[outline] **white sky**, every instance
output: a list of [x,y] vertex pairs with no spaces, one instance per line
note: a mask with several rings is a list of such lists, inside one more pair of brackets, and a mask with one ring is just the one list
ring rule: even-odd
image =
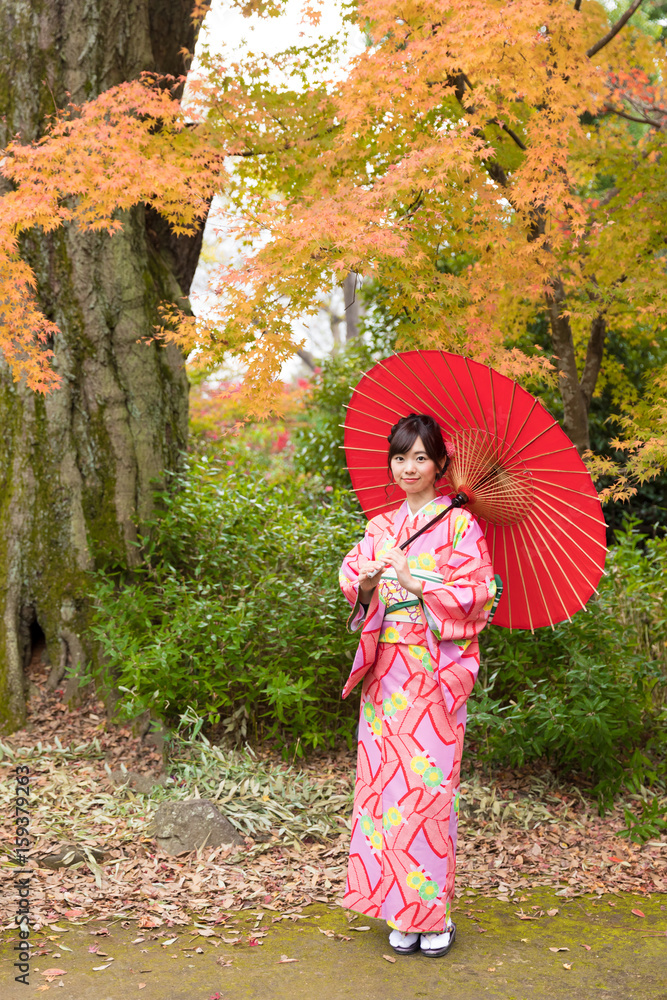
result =
[[[301,0],[287,0],[284,14],[277,18],[263,18],[256,15],[246,18],[227,0],[214,0],[202,30],[199,45],[208,44],[210,48],[224,56],[237,57],[245,51],[275,54],[294,44],[305,44],[323,37],[346,37],[346,58],[364,50],[364,39],[359,31],[352,32],[342,21],[340,0],[323,0],[321,22],[316,28],[301,19]],[[212,291],[214,284],[215,260],[226,263],[239,254],[235,240],[225,235],[224,206],[221,198],[214,198],[205,231],[203,253],[190,290],[192,308],[196,315],[203,315],[216,299]],[[304,346],[317,356],[329,353],[332,343],[328,313],[324,310],[309,322],[294,323],[295,340],[306,339]],[[282,369],[281,376],[287,380],[304,373],[303,363],[296,357]],[[342,290],[334,287],[330,305],[340,314],[343,309]],[[241,374],[240,367],[231,365],[228,374]],[[191,70],[196,71],[197,63],[196,57]],[[346,61],[344,57],[341,62],[342,72]]]

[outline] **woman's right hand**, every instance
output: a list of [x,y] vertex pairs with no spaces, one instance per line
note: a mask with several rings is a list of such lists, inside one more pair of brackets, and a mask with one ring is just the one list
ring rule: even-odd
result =
[[384,569],[386,568],[386,564],[380,560],[370,560],[363,556],[359,557],[359,585],[362,595],[370,595],[377,585]]

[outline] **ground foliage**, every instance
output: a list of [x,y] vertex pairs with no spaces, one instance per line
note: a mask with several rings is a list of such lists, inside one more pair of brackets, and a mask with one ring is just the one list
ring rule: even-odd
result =
[[354,698],[343,704],[340,694],[357,641],[346,634],[337,577],[341,557],[363,530],[363,521],[346,492],[327,486],[318,475],[296,476],[274,463],[271,475],[266,475],[262,453],[231,437],[216,463],[205,457],[194,461],[158,498],[160,510],[143,545],[144,562],[136,571],[123,567],[98,575],[95,588],[98,612],[91,628],[105,654],[106,670],[123,695],[116,709],[129,718],[147,709],[172,722],[189,706],[207,718],[207,723],[242,738],[276,739],[301,753],[302,749],[353,737],[355,722]]
[[[274,919],[298,919],[304,904],[339,902],[344,888],[355,757],[350,751],[315,754],[294,766],[273,752],[222,751],[197,735],[190,715],[163,757],[128,728],[109,725],[93,689],[84,692],[77,706],[67,706],[60,691],[48,692],[44,668],[33,661],[28,725],[0,743],[0,760],[3,843],[10,845],[11,775],[17,759],[31,767],[31,911],[36,932],[40,924],[58,936],[57,920],[91,924],[93,932],[106,936],[105,921],[137,920],[140,930],[170,939],[169,929],[197,921],[199,947],[257,943]],[[602,820],[591,798],[547,772],[506,768],[492,772],[469,771],[464,777],[457,871],[457,898],[466,891],[513,901],[520,920],[526,891],[548,885],[565,898],[588,893],[667,892],[666,837],[640,846],[619,835],[624,827],[622,802]],[[173,859],[157,849],[151,835],[151,816],[162,800],[190,798],[206,792],[246,837],[242,850],[206,849]],[[101,862],[51,871],[40,861],[67,842],[103,852]],[[0,925],[13,925],[16,886],[9,848],[0,865],[3,904]],[[110,781],[121,765],[149,780],[154,789],[146,793]],[[265,915],[264,930],[258,935],[236,921],[239,910]],[[60,950],[61,937],[38,944],[44,955]]]
[[[292,462],[300,445],[272,449],[284,433],[276,426],[248,431],[213,443],[217,455],[193,460],[172,491],[160,495],[161,511],[145,544],[145,564],[132,571],[123,566],[96,576],[96,635],[104,650],[108,676],[122,693],[115,712],[127,720],[147,709],[172,724],[189,708],[204,719],[208,735],[235,743],[273,741],[288,759],[316,747],[353,744],[358,698],[339,699],[358,638],[345,630],[346,609],[338,591],[337,572],[343,555],[361,534],[365,524],[352,495],[314,473],[294,473]],[[569,623],[531,633],[491,627],[481,634],[481,677],[471,699],[468,735],[477,759],[492,765],[538,763],[593,790],[605,808],[623,788],[639,794],[638,807],[629,822],[639,840],[656,834],[665,825],[655,797],[664,791],[666,775],[667,611],[663,581],[667,565],[667,539],[645,539],[630,522],[611,551],[598,596]],[[334,366],[334,396],[340,370]]]
[[638,532],[636,522],[626,522],[608,556],[606,575],[599,584],[599,596],[571,621],[534,633],[489,627],[481,636],[482,671],[470,703],[471,713],[468,736],[475,741],[480,757],[516,765],[544,757],[564,773],[577,773],[594,785],[603,803],[614,797],[624,780],[638,786],[663,786],[667,775],[667,604],[663,585],[667,566],[667,538],[647,539]]

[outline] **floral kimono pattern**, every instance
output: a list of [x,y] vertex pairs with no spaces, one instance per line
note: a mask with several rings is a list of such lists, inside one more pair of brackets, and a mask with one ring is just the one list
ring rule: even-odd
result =
[[341,569],[340,585],[352,608],[348,626],[361,631],[360,642],[343,698],[362,680],[357,771],[348,874],[344,905],[361,913],[378,917],[404,932],[442,932],[448,924],[454,887],[459,798],[459,778],[466,719],[466,703],[479,669],[478,635],[486,622],[495,596],[494,578],[485,538],[475,518],[468,511],[454,510],[408,547],[407,554],[412,575],[422,582],[423,597],[420,601],[401,587],[393,570],[385,572],[366,609],[359,603],[359,555],[378,560],[387,549],[406,540],[451,501],[440,496],[412,516],[406,502],[398,511],[383,514],[369,521],[364,539],[346,556]]

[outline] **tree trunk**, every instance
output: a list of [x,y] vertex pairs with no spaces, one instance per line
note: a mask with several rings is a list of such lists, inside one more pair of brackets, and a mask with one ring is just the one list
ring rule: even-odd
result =
[[[186,444],[188,387],[182,354],[174,347],[160,347],[150,339],[159,301],[187,294],[198,256],[198,238],[174,238],[160,219],[139,207],[123,216],[123,230],[112,237],[68,227],[49,234],[34,230],[23,239],[22,252],[37,274],[39,304],[61,329],[52,346],[62,387],[44,397],[13,381],[3,361],[0,366],[0,729],[16,728],[25,720],[25,668],[35,642],[44,638],[54,680],[96,655],[87,632],[89,573],[101,559],[138,560],[137,530],[152,511],[152,493],[167,469],[175,467]],[[71,100],[78,104],[146,70],[182,75],[185,69],[181,48],[195,45],[188,0],[0,0],[0,145],[19,132],[22,141],[33,141],[43,133],[48,115]]]
[[557,278],[547,299],[554,351],[559,377],[559,388],[563,404],[564,426],[566,432],[581,454],[590,448],[588,412],[602,361],[606,331],[606,322],[603,314],[599,314],[592,322],[583,374],[579,380],[573,337],[569,318],[565,310],[565,293],[561,280]]

